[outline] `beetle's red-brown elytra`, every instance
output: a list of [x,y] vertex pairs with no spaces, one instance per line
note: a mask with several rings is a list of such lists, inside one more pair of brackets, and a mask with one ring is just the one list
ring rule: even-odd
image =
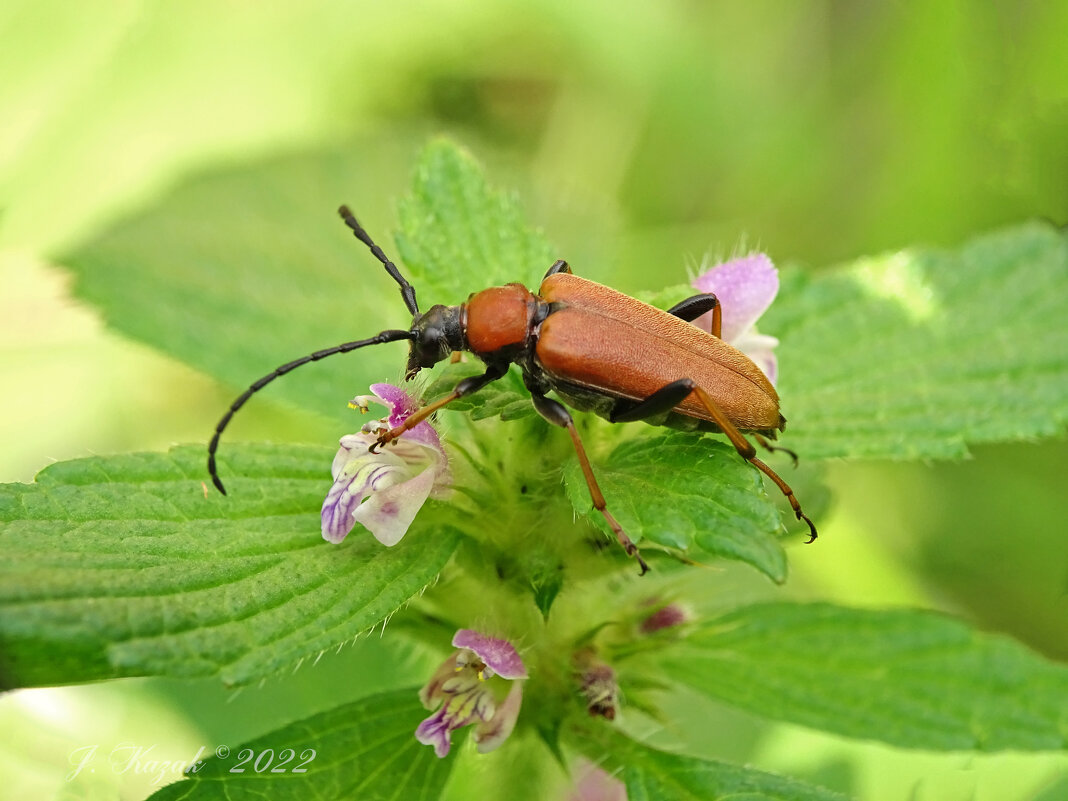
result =
[[[549,315],[542,325],[535,352],[539,364],[554,377],[615,396],[641,401],[669,382],[683,377],[692,378],[714,398],[733,425],[743,430],[772,431],[780,428],[779,396],[765,375],[748,357],[720,339],[683,320],[602,285],[566,272],[549,276],[540,286],[539,295],[545,302],[562,303],[565,307]],[[711,420],[706,408],[691,394],[675,410],[690,417]]]
[[472,294],[465,305],[464,315],[466,336],[471,351],[476,354],[488,354],[523,345],[530,334],[531,322],[535,308],[536,299],[526,287],[516,282],[502,287],[494,287]]

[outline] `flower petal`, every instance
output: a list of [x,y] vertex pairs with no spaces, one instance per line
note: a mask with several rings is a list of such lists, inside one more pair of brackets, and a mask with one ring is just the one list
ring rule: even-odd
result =
[[364,432],[342,436],[339,441],[339,449],[331,465],[331,474],[335,482],[347,463],[355,456],[368,449],[375,440],[368,434]]
[[433,710],[445,698],[445,694],[442,690],[445,681],[454,676],[457,670],[456,663],[457,652],[455,652],[443,661],[435,672],[428,683],[419,691],[419,699],[425,708]]
[[422,744],[434,746],[435,755],[440,758],[444,758],[449,753],[451,746],[450,729],[445,706],[421,722],[415,732],[416,739]]
[[[387,546],[392,546],[398,543],[407,531],[418,512],[429,496],[436,479],[436,471],[428,468],[414,476],[381,489],[376,488],[373,493],[351,513],[354,520],[367,528],[378,541]],[[404,474],[399,471],[383,476],[383,484],[394,478]]]
[[585,762],[577,771],[578,775],[575,781],[573,791],[566,801],[627,801],[626,787],[620,780],[607,773],[592,763]]
[[[414,399],[402,388],[386,383],[377,383],[370,386],[371,392],[390,408],[390,413],[387,421],[390,428],[398,427],[412,414],[420,408],[418,402]],[[444,455],[438,434],[429,422],[423,421],[404,434],[405,438],[421,442],[438,450]]]
[[476,725],[472,736],[477,747],[478,753],[487,753],[497,748],[507,739],[514,729],[522,702],[522,686],[521,682],[515,682],[505,700],[497,706],[494,714],[488,719]]
[[[716,294],[721,304],[722,314],[722,339],[736,347],[738,338],[751,328],[775,298],[779,287],[778,274],[770,259],[763,253],[754,253],[747,256],[729,261],[709,269],[693,281],[692,285],[701,292]],[[695,324],[707,331],[711,325],[711,313],[698,318]]]
[[487,636],[468,629],[460,629],[451,641],[454,647],[465,648],[475,653],[493,673],[507,679],[525,679],[528,675],[524,664],[513,646],[508,641]]
[[418,409],[418,403],[402,388],[386,383],[377,383],[370,386],[371,392],[390,408],[389,425],[393,427],[399,425],[408,417]]
[[764,373],[772,384],[776,384],[777,378],[777,359],[773,350],[779,343],[778,338],[758,333],[754,327],[731,343],[731,344],[750,358]]
[[361,444],[368,435],[356,434],[342,437],[339,450],[332,465],[334,481],[324,501],[321,511],[321,526],[324,539],[336,544],[344,540],[355,524],[352,514],[358,505],[370,491],[373,470],[376,463],[366,458],[368,444]]

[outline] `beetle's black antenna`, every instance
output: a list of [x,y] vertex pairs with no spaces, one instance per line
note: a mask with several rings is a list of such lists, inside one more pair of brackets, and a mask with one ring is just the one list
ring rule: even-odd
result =
[[318,351],[280,366],[256,381],[234,401],[218,423],[208,447],[208,469],[214,485],[224,496],[226,491],[218,475],[216,465],[216,453],[221,435],[236,412],[257,392],[272,381],[305,364],[337,354],[344,353],[367,346],[402,340],[411,340],[415,337],[411,331],[403,330],[386,330],[371,338],[350,342],[337,346]]
[[400,286],[402,297],[406,306],[414,318],[419,315],[419,311],[414,287],[404,278],[397,267],[373,241],[357,220],[350,209],[346,205],[342,205],[339,209],[340,216],[358,239],[368,246],[374,256],[384,265],[387,272]]

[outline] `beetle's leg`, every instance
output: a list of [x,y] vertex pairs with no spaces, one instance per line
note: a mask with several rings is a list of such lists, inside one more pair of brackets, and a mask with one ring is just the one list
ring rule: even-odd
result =
[[637,547],[607,509],[605,500],[594,475],[591,466],[571,415],[563,405],[556,401],[536,392],[532,392],[532,400],[538,413],[550,423],[568,429],[595,508],[601,513],[627,554],[638,560],[642,574],[647,572],[648,566],[641,556]]
[[767,439],[759,434],[754,433],[753,436],[761,446],[770,452],[783,452],[791,456],[795,469],[798,465],[799,461],[798,455],[790,449],[771,444]]
[[695,383],[693,391],[716,424],[728,438],[742,457],[752,464],[772,480],[786,497],[797,518],[806,522],[810,530],[810,543],[819,536],[813,523],[802,511],[800,504],[789,485],[768,466],[756,457],[756,450],[742,435],[706,391]]
[[564,273],[571,274],[572,270],[566,261],[562,260],[557,260],[547,272],[543,278],[544,279],[559,273]]
[[[669,412],[677,406],[692,392],[696,389],[696,383],[690,379],[681,379],[666,385],[641,401],[633,401],[620,398],[608,419],[614,423],[639,421]],[[777,445],[773,445],[763,436],[754,432],[753,436],[761,446],[770,452],[783,451],[792,458],[795,468],[798,463],[798,456],[794,451]]]
[[685,398],[691,394],[696,386],[695,382],[690,379],[680,379],[664,386],[651,395],[640,401],[634,401],[627,399],[621,399],[617,401],[609,417],[609,421],[614,423],[639,421],[669,412],[681,403]]
[[442,398],[415,411],[399,425],[381,433],[376,442],[370,448],[371,452],[376,452],[378,448],[396,439],[406,431],[411,429],[443,407],[457,399],[473,393],[490,383],[501,378],[507,372],[507,368],[491,364],[484,374],[465,378],[456,385],[452,392]]
[[693,296],[684,300],[667,310],[668,313],[688,322],[692,322],[702,315],[710,311],[713,313],[711,328],[711,333],[718,338],[721,338],[722,322],[722,315],[721,306],[716,296],[710,292]]

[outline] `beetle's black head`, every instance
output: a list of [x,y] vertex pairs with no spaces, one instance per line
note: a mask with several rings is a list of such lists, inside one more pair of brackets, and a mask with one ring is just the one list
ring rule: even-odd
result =
[[409,381],[423,368],[429,368],[448,357],[452,352],[463,350],[466,346],[463,332],[462,315],[463,306],[446,306],[438,304],[413,320],[411,332],[413,336],[405,377]]

